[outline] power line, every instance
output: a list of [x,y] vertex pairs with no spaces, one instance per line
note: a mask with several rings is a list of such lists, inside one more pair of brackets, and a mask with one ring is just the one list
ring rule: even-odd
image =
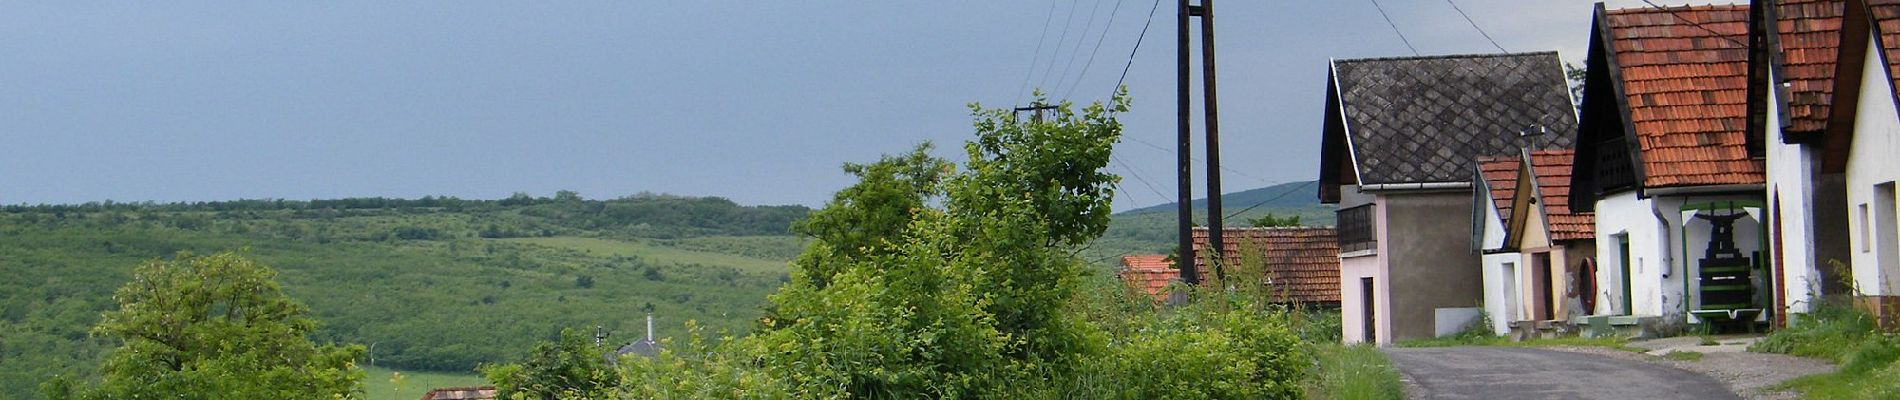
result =
[[[1269,180],[1259,177],[1250,175],[1222,164],[1221,170],[1233,173],[1257,181],[1271,184],[1274,183],[1284,183]],[[1171,154],[1175,151],[1168,149],[1144,140],[1131,136],[1123,136],[1126,138],[1163,152]],[[1190,155],[1190,159],[1197,162],[1204,162],[1200,158]]]
[[1067,81],[1067,76],[1073,66],[1073,63],[1079,56],[1081,46],[1086,42],[1086,37],[1093,28],[1093,22],[1099,10],[1101,0],[1094,0],[1092,3],[1091,12],[1080,35],[1061,74],[1057,76],[1056,85],[1051,92],[1061,89],[1063,82]]
[[1046,34],[1048,29],[1051,24],[1056,4],[1056,0],[1051,0],[1051,5],[1045,20],[1045,24],[1039,37],[1036,49],[1032,58],[1032,62],[1019,89],[1015,104],[1021,104],[1021,99],[1028,87],[1029,83],[1033,77],[1035,68],[1040,60],[1040,51],[1046,38]]
[[1509,53],[1510,52],[1500,45],[1467,14],[1452,0],[1446,0],[1464,19],[1488,41],[1501,52]]
[[1729,34],[1718,32],[1699,23],[1682,16],[1675,11],[1659,5],[1649,0],[1643,0],[1644,3],[1655,9],[1666,12],[1676,19],[1712,34],[1719,38],[1743,48],[1748,48],[1748,45],[1729,37]]
[[[1133,48],[1113,90],[1118,92],[1122,86],[1136,56],[1145,36],[1148,31],[1156,11],[1161,1],[1155,0],[1150,12]],[[1113,97],[1113,91],[1110,96]]]
[[1062,29],[1062,33],[1057,42],[1055,51],[1052,54],[1051,62],[1045,69],[1043,76],[1038,82],[1038,87],[1046,87],[1048,82],[1049,75],[1053,72],[1054,60],[1059,57],[1062,49],[1062,44],[1065,42],[1075,14],[1075,8],[1076,0],[1071,0],[1071,6],[1068,10],[1065,19],[1065,24]]
[[1285,197],[1293,193],[1299,192],[1303,187],[1318,183],[1316,181],[1307,181],[1307,182],[1283,192],[1278,195],[1260,202],[1241,210],[1227,215],[1221,218],[1222,222],[1258,207]]
[[1401,40],[1404,45],[1413,52],[1416,57],[1421,55],[1403,34],[1396,25],[1379,4],[1376,0],[1369,0],[1375,7],[1388,24]]
[[1169,197],[1158,190],[1148,181],[1144,178],[1134,169],[1120,159],[1111,153],[1111,160],[1125,169],[1129,171],[1130,175],[1145,186],[1165,202]]
[[1119,10],[1122,4],[1123,0],[1117,0],[1105,25],[1084,66],[1078,75],[1075,81],[1071,84],[1069,89],[1063,96],[1063,98],[1069,98],[1085,77],[1091,66],[1105,39],[1112,27]]

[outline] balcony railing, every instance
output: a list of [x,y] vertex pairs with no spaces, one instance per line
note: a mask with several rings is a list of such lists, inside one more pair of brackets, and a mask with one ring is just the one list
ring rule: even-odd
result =
[[1350,208],[1342,209],[1337,212],[1338,238],[1341,253],[1346,253],[1358,251],[1372,250],[1377,247],[1374,209],[1372,204],[1367,204]]

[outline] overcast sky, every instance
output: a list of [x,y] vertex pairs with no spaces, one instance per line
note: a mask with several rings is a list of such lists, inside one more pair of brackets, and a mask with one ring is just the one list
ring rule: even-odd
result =
[[[969,101],[1000,108],[1026,102],[1025,84],[1082,103],[1109,95],[1154,2],[1139,0],[794,2],[636,1],[589,2],[0,2],[0,204],[154,201],[445,195],[493,200],[518,191],[544,196],[567,188],[590,198],[612,198],[646,191],[731,198],[744,204],[820,204],[852,180],[837,168],[933,140],[951,158],[970,135]],[[1316,177],[1327,59],[1412,55],[1370,1],[1221,1],[1216,20],[1226,190],[1235,191]],[[1162,5],[1126,78],[1135,102],[1112,171],[1125,177],[1118,209],[1162,203],[1173,190],[1174,16],[1171,0]],[[1506,51],[1557,51],[1567,60],[1581,61],[1593,2],[1576,0],[1457,0],[1457,4]],[[1424,55],[1498,52],[1445,0],[1383,0],[1392,23]],[[1636,0],[1611,2],[1611,8],[1644,5]]]

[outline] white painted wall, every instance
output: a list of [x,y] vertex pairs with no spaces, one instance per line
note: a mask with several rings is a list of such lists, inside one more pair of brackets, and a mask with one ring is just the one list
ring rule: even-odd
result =
[[[1846,183],[1853,273],[1857,288],[1866,295],[1900,295],[1900,271],[1884,270],[1878,266],[1892,267],[1899,256],[1878,251],[1882,242],[1893,243],[1900,238],[1873,235],[1865,229],[1875,226],[1874,221],[1865,221],[1860,210],[1861,205],[1869,206],[1868,216],[1877,215],[1875,187],[1880,184],[1900,180],[1900,113],[1895,108],[1893,91],[1886,67],[1879,57],[1868,57],[1862,70],[1864,85],[1854,126],[1854,137],[1848,160]],[[1870,41],[1868,54],[1878,54]]]
[[[1596,234],[1598,258],[1601,262],[1598,273],[1602,288],[1599,293],[1620,293],[1621,277],[1616,274],[1621,270],[1614,235],[1627,235],[1629,239],[1631,274],[1630,284],[1632,315],[1655,316],[1681,314],[1681,275],[1674,256],[1667,250],[1664,234],[1674,238],[1675,230],[1664,231],[1664,223],[1674,226],[1681,219],[1677,212],[1682,203],[1680,199],[1664,198],[1640,199],[1633,190],[1601,197],[1596,204]],[[1599,304],[1620,305],[1620,299],[1600,298]],[[1652,206],[1660,207],[1667,222],[1659,222]]]
[[[1505,284],[1516,281],[1517,277],[1505,275],[1506,263],[1516,263],[1520,256],[1517,252],[1486,254],[1481,257],[1483,277],[1483,308],[1491,318],[1491,327],[1494,332],[1501,335],[1508,333],[1508,325],[1512,318],[1507,308],[1507,299],[1512,296],[1506,293]],[[1482,203],[1484,227],[1481,243],[1485,250],[1501,249],[1504,244],[1506,231],[1489,190],[1480,190],[1477,196]]]
[[[1781,115],[1767,117],[1765,137],[1769,138],[1767,149],[1767,208],[1780,212],[1773,219],[1772,229],[1778,232],[1781,239],[1779,258],[1782,262],[1780,279],[1786,292],[1779,297],[1789,313],[1806,313],[1815,293],[1820,293],[1821,276],[1815,263],[1814,222],[1812,211],[1815,207],[1813,195],[1814,160],[1820,150],[1811,145],[1791,144],[1782,142]],[[1778,104],[1775,91],[1770,91],[1769,104]],[[1785,111],[1777,107],[1771,107],[1778,113]],[[1771,76],[1770,82],[1780,82]]]

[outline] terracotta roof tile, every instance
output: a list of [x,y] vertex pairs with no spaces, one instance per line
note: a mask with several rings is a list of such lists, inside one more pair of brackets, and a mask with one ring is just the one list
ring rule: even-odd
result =
[[1552,240],[1588,240],[1594,238],[1594,213],[1586,212],[1574,212],[1569,206],[1569,191],[1575,151],[1571,150],[1542,150],[1531,153],[1531,166],[1539,191],[1538,195],[1546,214]]
[[[1249,252],[1266,264],[1271,284],[1293,301],[1315,303],[1336,303],[1340,301],[1340,272],[1339,251],[1335,228],[1300,227],[1296,228],[1225,228],[1223,258],[1227,265],[1238,265],[1243,261],[1242,252]],[[1193,233],[1194,249],[1198,255],[1208,247],[1207,228],[1196,228]],[[1198,270],[1203,277],[1211,273],[1204,265]]]
[[1896,89],[1896,96],[1900,96],[1900,0],[1868,0],[1868,8],[1874,20],[1882,49],[1888,64],[1888,72],[1893,85]]
[[1620,69],[1631,120],[1640,147],[1646,176],[1644,186],[1653,187],[1763,183],[1765,166],[1748,155],[1746,134],[1747,64],[1748,5],[1712,5],[1676,7],[1666,9],[1636,8],[1606,11],[1615,61]]
[[1781,0],[1776,8],[1779,50],[1783,61],[1780,77],[1787,85],[1789,115],[1791,124],[1789,132],[1817,132],[1825,129],[1830,110],[1835,69],[1839,53],[1840,37],[1846,4],[1845,0]]
[[1520,162],[1517,157],[1482,157],[1478,160],[1480,173],[1485,179],[1501,221],[1508,221],[1511,216],[1518,172]]
[[1152,296],[1158,301],[1163,299],[1167,296],[1166,287],[1174,279],[1179,276],[1179,271],[1173,268],[1173,263],[1169,261],[1167,256],[1157,255],[1134,255],[1123,257],[1118,275],[1128,285]]

